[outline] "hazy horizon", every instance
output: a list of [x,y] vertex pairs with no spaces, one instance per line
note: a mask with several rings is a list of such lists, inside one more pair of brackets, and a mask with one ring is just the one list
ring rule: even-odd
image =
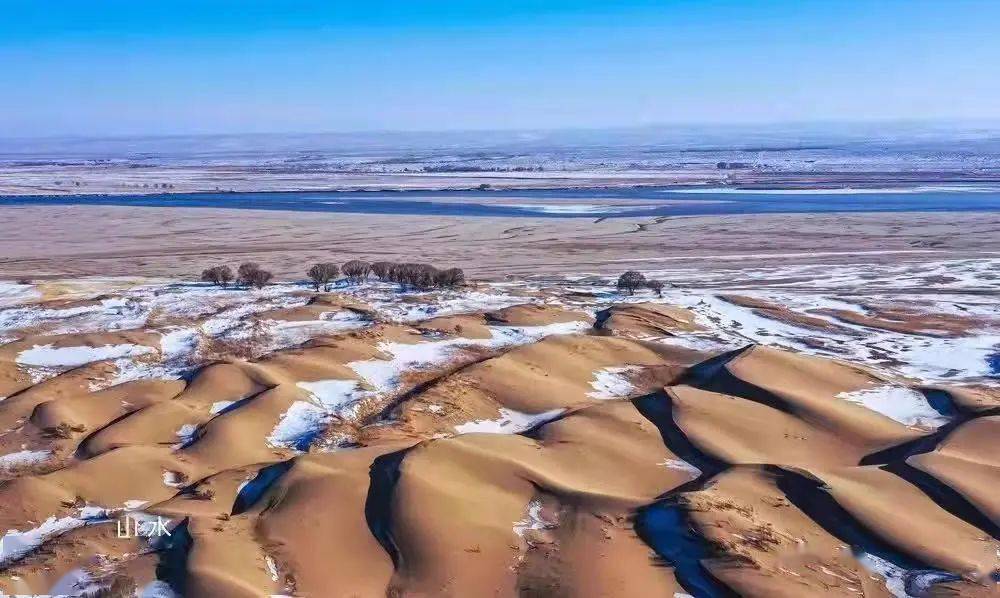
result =
[[767,131],[800,129],[832,131],[855,128],[879,129],[884,130],[902,128],[946,133],[950,131],[967,133],[972,129],[1000,135],[1000,116],[984,118],[975,117],[953,118],[913,118],[833,119],[713,122],[709,121],[668,121],[623,125],[598,125],[524,128],[520,127],[440,128],[354,129],[224,131],[169,131],[142,133],[55,133],[8,136],[0,140],[28,141],[54,139],[140,139],[145,138],[271,136],[379,136],[509,134],[549,134],[595,132],[631,132],[701,130],[734,131],[742,130]]

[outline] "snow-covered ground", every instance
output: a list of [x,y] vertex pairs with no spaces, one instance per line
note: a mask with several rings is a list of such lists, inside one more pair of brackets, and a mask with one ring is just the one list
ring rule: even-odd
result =
[[21,468],[28,467],[42,463],[49,459],[52,455],[51,451],[45,450],[31,451],[33,450],[22,450],[17,452],[3,455],[0,455],[0,473]]
[[[647,278],[671,282],[660,297],[645,291],[632,296],[619,294],[613,286],[578,277],[563,290],[593,294],[592,298],[565,297],[549,298],[550,302],[580,309],[602,308],[619,303],[653,302],[685,307],[695,314],[695,322],[704,330],[655,340],[703,350],[719,351],[756,343],[791,349],[800,352],[855,361],[921,381],[979,381],[1000,375],[995,364],[1000,351],[1000,258],[881,265],[790,265],[736,269],[668,269],[644,272]],[[922,314],[955,316],[968,319],[971,327],[966,334],[944,335],[939,331],[908,334],[847,322],[821,310],[842,310],[869,316],[867,306],[909,309]],[[821,331],[795,323],[782,321],[721,299],[719,294],[737,294],[798,312],[802,315],[826,321],[835,326]]]
[[561,415],[565,411],[561,409],[556,409],[540,413],[530,414],[506,408],[499,408],[499,417],[491,419],[476,420],[455,426],[455,431],[460,434],[475,433],[506,434],[513,434],[522,432],[554,419]]
[[949,418],[941,414],[932,407],[923,394],[908,388],[893,386],[880,386],[837,395],[838,397],[877,412],[905,425],[917,427],[936,428],[948,422]]
[[[709,351],[720,351],[757,343],[859,362],[920,381],[982,381],[999,375],[1000,351],[1000,256],[946,261],[905,261],[879,265],[816,264],[713,268],[670,268],[644,272],[648,278],[669,281],[662,297],[644,291],[628,297],[617,292],[610,280],[579,273],[557,280],[513,280],[479,285],[466,289],[428,292],[405,291],[390,283],[338,284],[333,291],[368,307],[374,315],[332,307],[312,320],[284,320],[267,312],[305,306],[312,295],[307,284],[279,283],[260,290],[224,289],[202,284],[130,279],[86,279],[61,283],[67,294],[60,303],[40,302],[39,293],[29,284],[0,283],[0,341],[29,339],[12,359],[37,382],[71,368],[102,360],[115,364],[116,374],[90,381],[95,390],[132,380],[181,377],[202,361],[214,342],[246,344],[259,354],[299,345],[309,339],[371,326],[373,320],[407,323],[439,316],[488,311],[523,303],[558,305],[591,313],[617,303],[656,302],[689,308],[701,330],[653,340]],[[405,372],[442,365],[467,348],[500,349],[537,340],[549,334],[581,332],[587,324],[572,323],[540,327],[490,326],[491,338],[483,340],[458,337],[431,338],[415,344],[385,342],[377,348],[388,358],[350,363],[366,389],[331,388],[313,395],[312,405],[334,414],[370,392],[395,393]],[[934,328],[909,334],[862,325],[837,316],[838,311],[869,318],[872,308],[905,308],[914,312],[968,320],[967,330],[956,334]],[[829,324],[822,330],[727,301],[718,296],[727,292],[762,301]],[[159,342],[147,345],[121,340],[73,345],[65,334],[123,333],[131,330],[158,334]],[[621,396],[626,391],[626,372],[595,372],[593,398]],[[46,337],[64,334],[57,345]]]
[[80,346],[58,347],[47,345],[37,345],[20,353],[16,359],[16,363],[28,366],[58,368],[71,368],[97,361],[127,357],[133,357],[153,352],[153,348],[131,344],[106,345],[96,347]]
[[[130,380],[180,377],[205,361],[202,351],[213,343],[256,343],[256,351],[264,354],[293,347],[320,336],[371,328],[370,342],[377,357],[348,362],[338,377],[281,380],[298,393],[257,442],[276,449],[307,450],[337,418],[350,418],[366,398],[387,402],[409,389],[407,374],[442,368],[457,359],[529,344],[551,335],[589,333],[589,322],[575,321],[534,326],[487,325],[488,337],[479,339],[415,328],[401,336],[382,334],[375,327],[394,322],[393,333],[425,318],[486,311],[528,302],[592,313],[615,304],[653,302],[688,308],[700,330],[646,340],[720,351],[757,343],[864,363],[886,374],[886,383],[838,396],[908,426],[932,430],[950,421],[926,395],[907,388],[908,381],[995,384],[1000,351],[1000,309],[997,302],[1000,258],[874,266],[826,265],[758,267],[743,269],[663,269],[645,275],[671,282],[661,297],[646,291],[629,297],[618,292],[611,281],[576,274],[563,280],[514,280],[440,292],[405,292],[388,283],[339,284],[334,291],[368,309],[320,308],[294,312],[314,320],[282,319],[281,310],[306,306],[313,294],[303,284],[277,284],[256,292],[163,281],[91,281],[88,289],[51,308],[30,285],[0,284],[0,330],[9,366],[48,377],[98,361],[115,365],[109,379],[88,375],[91,391]],[[18,560],[47,541],[75,529],[107,521],[110,512],[136,512],[146,503],[136,500],[111,511],[92,506],[12,526],[0,543],[0,566]],[[519,433],[563,416],[563,408],[531,414],[504,407],[473,421],[455,420],[455,405],[422,405],[428,414],[447,414],[449,428],[440,435]],[[635,390],[631,380],[638,367],[621,365],[596,369],[580,385],[590,400],[627,399]],[[836,317],[836,310],[870,318],[901,309],[929,316],[947,316],[962,325],[898,332]],[[874,555],[862,555],[863,564],[883,579],[889,592],[903,596],[937,572],[906,571]],[[177,422],[175,449],[197,442],[207,417],[225,417],[245,402],[208,398],[199,417]],[[45,463],[54,453],[17,441],[0,458],[0,473]],[[544,520],[541,501],[531,500],[512,532],[521,537],[557,524]],[[722,294],[738,294],[824,323],[819,327],[723,299]],[[88,585],[86,572],[73,569],[55,583],[56,589]],[[695,478],[703,473],[689,463],[672,457],[657,464]],[[178,472],[163,470],[162,484],[175,489],[193,482]],[[267,484],[251,480],[239,489],[240,495]],[[76,341],[72,334],[105,335],[98,340]],[[275,562],[261,564],[277,577]]]
[[538,326],[493,326],[489,327],[492,336],[488,339],[469,339],[461,337],[443,340],[434,340],[418,343],[382,343],[378,347],[381,352],[391,357],[390,360],[377,359],[355,362],[348,364],[361,378],[379,391],[385,393],[392,392],[398,388],[400,383],[400,375],[408,371],[424,369],[448,362],[456,351],[466,348],[478,347],[496,349],[524,344],[536,341],[548,336],[558,334],[570,334],[580,332],[589,327],[588,323],[579,321]]
[[627,397],[635,389],[626,374],[642,369],[634,366],[625,366],[623,367],[608,367],[594,372],[594,379],[590,383],[594,390],[588,393],[589,397],[602,400],[621,398]]

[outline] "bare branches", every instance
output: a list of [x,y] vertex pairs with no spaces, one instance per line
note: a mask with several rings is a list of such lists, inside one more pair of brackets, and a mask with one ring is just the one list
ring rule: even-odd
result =
[[261,268],[257,263],[251,262],[247,262],[240,265],[237,272],[237,283],[245,287],[262,288],[268,284],[273,277],[272,273]]
[[372,265],[366,261],[356,260],[352,260],[343,264],[342,269],[343,274],[352,282],[357,283],[367,279],[372,270]]
[[[331,262],[321,262],[314,264],[307,270],[306,274],[316,291],[329,291],[333,282],[341,274],[354,284],[366,281],[373,273],[380,281],[394,282],[405,288],[421,289],[444,288],[454,288],[466,285],[465,272],[460,268],[451,268],[440,270],[431,264],[423,263],[398,263],[386,261],[371,263],[361,260],[351,260],[340,266]],[[273,275],[255,262],[244,262],[238,267],[235,275],[230,267],[224,265],[207,268],[201,274],[202,281],[218,285],[224,288],[235,279],[236,284],[244,288],[262,288],[271,282]]]
[[202,281],[212,283],[225,289],[234,278],[234,275],[230,267],[225,265],[213,266],[202,271],[201,278]]
[[307,275],[313,283],[316,290],[319,292],[321,285],[324,291],[330,290],[330,282],[336,279],[340,270],[335,263],[318,263],[314,265],[307,271]]
[[644,288],[648,288],[656,292],[659,297],[663,297],[662,292],[665,285],[662,281],[656,280],[647,280],[643,274],[637,271],[627,271],[620,276],[617,282],[617,287],[619,291],[627,291],[629,295],[633,295],[637,289]]

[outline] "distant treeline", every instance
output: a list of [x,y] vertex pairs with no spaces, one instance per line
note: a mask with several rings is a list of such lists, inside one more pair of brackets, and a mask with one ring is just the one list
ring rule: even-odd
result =
[[422,167],[422,172],[435,173],[474,172],[544,172],[543,166],[524,166],[502,167],[488,167],[461,165],[430,165]]

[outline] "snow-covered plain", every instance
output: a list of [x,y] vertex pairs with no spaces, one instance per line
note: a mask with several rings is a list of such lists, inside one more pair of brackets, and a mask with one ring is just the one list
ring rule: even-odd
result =
[[[644,272],[647,278],[672,282],[660,298],[650,292],[622,296],[610,283],[584,277],[564,286],[564,290],[592,294],[586,299],[565,297],[549,301],[579,309],[603,308],[613,304],[651,302],[680,306],[689,309],[703,330],[654,340],[697,349],[720,351],[755,343],[790,349],[800,352],[854,361],[920,381],[983,381],[1000,375],[989,359],[1000,351],[1000,303],[996,299],[1000,282],[1000,258],[989,257],[978,259],[907,262],[892,264],[804,264],[726,268],[677,268]],[[867,315],[866,306],[903,307],[924,314],[945,314],[969,319],[971,327],[967,334],[947,336],[939,333],[907,334],[843,321],[819,310],[836,309]],[[752,309],[721,300],[719,294],[736,294],[790,309],[804,315],[828,322],[835,327],[821,331],[763,315]],[[535,284],[554,284],[550,279]]]
[[[581,272],[560,279],[514,280],[477,285],[467,289],[428,292],[405,290],[387,282],[337,283],[332,291],[366,305],[371,312],[333,308],[311,320],[282,320],[276,311],[305,306],[313,295],[305,284],[279,283],[261,290],[223,289],[200,284],[124,279],[98,279],[66,282],[66,288],[74,289],[63,303],[41,303],[30,285],[0,284],[0,332],[7,342],[30,334],[31,341],[13,359],[36,382],[96,360],[113,363],[116,373],[90,381],[92,391],[133,380],[182,377],[204,361],[203,349],[215,342],[257,343],[257,355],[293,347],[313,338],[373,326],[375,321],[409,323],[432,317],[488,311],[525,303],[559,306],[592,313],[616,303],[657,302],[690,309],[700,331],[648,340],[715,352],[757,343],[859,362],[893,375],[923,382],[982,382],[998,376],[996,355],[1000,354],[1000,311],[994,294],[1000,277],[1000,257],[928,262],[928,250],[912,250],[922,256],[918,261],[899,261],[888,264],[811,264],[659,270],[646,272],[647,277],[671,282],[661,297],[645,291],[629,297],[618,292],[609,279]],[[381,357],[348,363],[356,380],[299,380],[303,395],[277,422],[267,441],[274,446],[300,446],[334,417],[350,417],[353,407],[366,398],[387,398],[402,390],[407,372],[438,368],[475,350],[501,351],[555,334],[584,333],[590,325],[581,321],[538,326],[489,326],[490,338],[478,339],[429,333],[411,343],[385,341],[377,345]],[[935,427],[948,420],[902,386],[894,391],[867,390],[844,397],[910,426]],[[845,312],[869,318],[874,307],[901,307],[921,313],[969,320],[966,330],[952,333],[938,329],[905,333],[868,326],[834,315]],[[100,345],[45,342],[48,334],[120,332],[130,330],[158,333],[159,342],[150,346],[114,341]],[[597,400],[627,397],[632,389],[627,366],[595,371],[588,397]],[[508,432],[535,425],[535,415],[502,412],[500,418],[460,424],[456,432],[479,431]],[[721,294],[736,294],[830,324],[822,330],[722,299]],[[197,427],[192,423],[178,430],[178,447],[194,441]],[[219,416],[240,406],[220,401],[210,406],[210,415]]]

